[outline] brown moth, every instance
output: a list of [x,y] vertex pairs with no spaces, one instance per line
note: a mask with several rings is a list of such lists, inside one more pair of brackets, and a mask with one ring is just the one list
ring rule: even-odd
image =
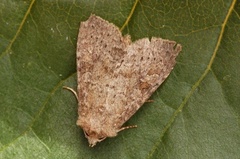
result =
[[69,87],[65,87],[74,93],[78,100],[78,112],[79,116],[76,124],[82,128],[88,141],[90,146],[92,147],[103,140],[107,137],[115,137],[119,131],[137,126],[132,126],[123,127],[123,125],[144,103],[169,75],[175,64],[175,59],[181,50],[181,45],[176,42],[154,37],[150,40],[146,38],[131,42],[130,36],[123,36],[118,27],[111,23],[95,15],[91,15],[87,21],[81,22],[77,44],[77,93]]

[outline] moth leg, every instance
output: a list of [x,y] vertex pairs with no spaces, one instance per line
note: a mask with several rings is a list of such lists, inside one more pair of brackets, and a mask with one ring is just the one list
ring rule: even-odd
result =
[[154,102],[154,100],[148,99],[149,100],[145,101],[149,103]]
[[132,125],[130,126],[126,126],[121,128],[116,132],[118,132],[131,128],[137,128],[137,125]]
[[65,86],[63,86],[63,88],[68,90],[72,92],[75,96],[78,102],[78,97],[76,91],[69,87]]

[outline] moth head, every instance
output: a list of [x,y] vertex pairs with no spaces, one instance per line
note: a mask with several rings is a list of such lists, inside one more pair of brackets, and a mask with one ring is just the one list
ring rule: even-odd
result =
[[93,131],[87,131],[89,132],[85,131],[84,132],[85,136],[88,140],[90,148],[91,147],[95,146],[97,142],[100,142],[104,140],[104,138],[105,140],[107,136],[102,134],[99,134]]

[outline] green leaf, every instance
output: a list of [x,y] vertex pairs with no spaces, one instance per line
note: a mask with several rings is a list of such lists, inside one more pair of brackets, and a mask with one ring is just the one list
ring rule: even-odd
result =
[[[111,0],[101,1],[73,1],[67,0],[49,1],[33,0],[29,1],[9,0],[1,0],[0,5],[0,153],[0,158],[8,159],[45,158],[51,159],[100,158],[145,158],[149,159],[166,158],[239,158],[240,154],[240,58],[240,1],[235,0],[195,1],[152,0],[120,1]],[[177,59],[177,63],[170,76],[158,90],[152,95],[153,103],[146,103],[125,125],[132,125],[137,124],[138,128],[124,131],[114,138],[110,138],[98,144],[94,148],[90,148],[81,129],[76,126],[77,112],[77,101],[71,93],[61,88],[65,85],[76,89],[76,62],[75,53],[77,36],[80,22],[87,20],[91,12],[119,26],[124,34],[130,34],[133,40],[145,37],[160,37],[176,41],[184,47]]]

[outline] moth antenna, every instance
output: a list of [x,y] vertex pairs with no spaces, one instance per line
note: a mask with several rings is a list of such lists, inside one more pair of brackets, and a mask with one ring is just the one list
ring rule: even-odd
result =
[[137,125],[132,125],[130,126],[126,126],[121,128],[116,132],[118,132],[128,129],[133,128],[137,128]]
[[69,87],[65,86],[63,86],[63,88],[68,90],[72,92],[75,96],[77,100],[78,101],[79,101],[78,98],[76,91]]

